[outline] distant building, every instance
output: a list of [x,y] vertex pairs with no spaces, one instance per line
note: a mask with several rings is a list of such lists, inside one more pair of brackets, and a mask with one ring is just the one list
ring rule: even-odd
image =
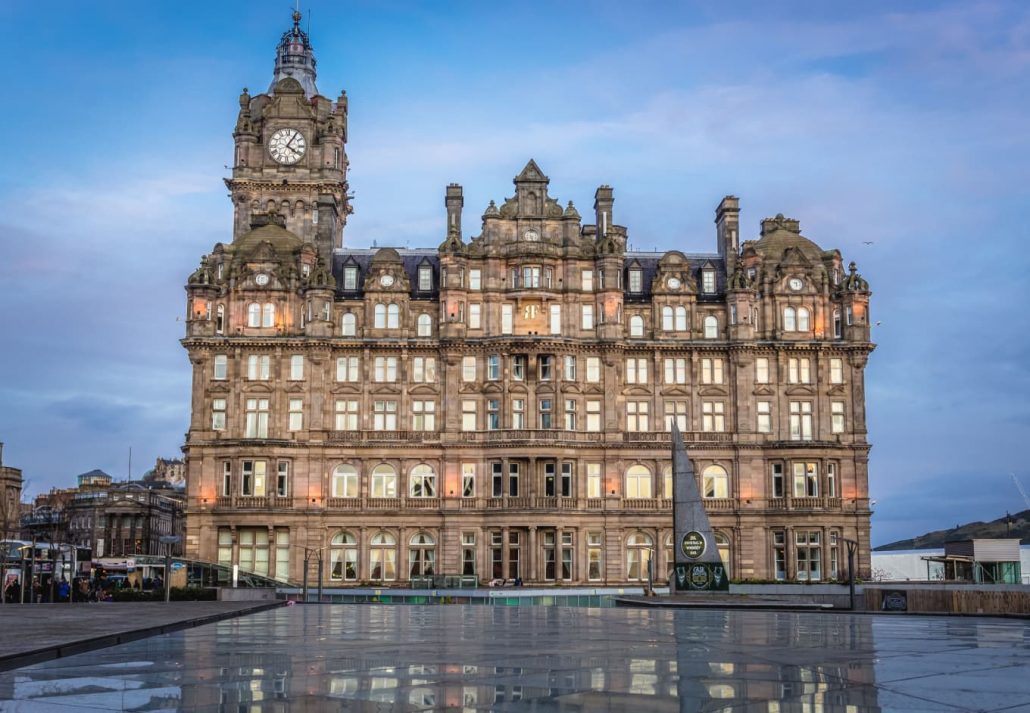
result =
[[21,495],[23,482],[21,469],[3,465],[3,443],[0,441],[0,540],[17,539],[20,529]]
[[185,482],[185,462],[181,459],[172,459],[158,458],[154,467],[144,475],[143,481],[155,481],[168,483],[175,486],[184,486]]

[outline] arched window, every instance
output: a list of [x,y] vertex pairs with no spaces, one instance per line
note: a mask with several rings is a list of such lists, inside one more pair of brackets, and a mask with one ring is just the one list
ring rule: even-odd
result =
[[339,532],[332,537],[330,548],[330,579],[337,581],[357,581],[358,563],[358,554],[357,541],[354,535],[349,532]]
[[839,309],[835,309],[833,312],[833,328],[834,338],[839,339],[842,337],[842,324],[841,313]]
[[392,498],[397,497],[397,477],[396,472],[393,467],[387,464],[380,464],[373,469],[371,477],[371,497],[383,497]]
[[273,327],[275,320],[275,306],[271,303],[263,304],[261,326],[264,327]]
[[629,321],[630,329],[630,337],[644,337],[644,321],[642,317],[638,315],[631,316]]
[[374,327],[380,329],[386,327],[386,306],[380,303],[375,305],[374,312]]
[[370,579],[377,581],[394,581],[397,577],[396,567],[397,559],[396,539],[392,534],[385,532],[379,532],[372,536],[370,543]]
[[731,546],[729,537],[721,532],[715,532],[714,534],[716,547],[722,560],[723,566],[728,578],[731,573],[730,562],[731,564]]
[[807,308],[802,307],[797,310],[797,327],[798,331],[810,331],[810,314]]
[[260,327],[261,321],[261,305],[257,303],[249,303],[247,311],[247,327]]
[[331,482],[331,489],[332,497],[337,498],[356,498],[359,496],[358,475],[356,468],[348,464],[341,464],[334,469]]
[[647,581],[648,569],[654,542],[650,535],[638,532],[630,535],[627,539],[626,545],[627,567],[627,579],[631,581]]
[[728,498],[728,476],[726,471],[722,466],[716,465],[711,465],[704,469],[702,476],[702,493],[704,498]]
[[424,337],[432,336],[432,320],[429,314],[424,313],[419,315],[417,322],[417,336]]
[[417,533],[409,541],[409,577],[424,576],[431,576],[435,574],[435,539],[427,533]]
[[642,465],[633,465],[626,472],[626,486],[625,493],[627,498],[649,498],[653,497],[653,492],[652,473],[648,468]]
[[343,314],[341,322],[341,332],[343,336],[356,336],[356,316],[353,312],[348,312]]
[[409,496],[417,498],[423,497],[428,498],[436,497],[436,476],[435,472],[431,466],[423,464],[414,467],[410,472]]
[[388,307],[387,312],[387,328],[391,329],[395,329],[399,327],[399,305],[391,303]]
[[681,306],[677,306],[675,310],[675,327],[677,331],[687,331],[687,311],[685,307]]
[[662,327],[663,331],[672,331],[674,328],[674,314],[672,306],[664,306],[662,309]]
[[704,317],[703,327],[704,325],[704,339],[716,339],[718,336],[718,318],[712,315]]
[[797,330],[796,311],[793,307],[786,307],[784,310],[784,331],[789,332],[793,332]]
[[672,499],[674,494],[673,475],[672,465],[667,465],[663,467],[663,490],[662,497],[668,499]]

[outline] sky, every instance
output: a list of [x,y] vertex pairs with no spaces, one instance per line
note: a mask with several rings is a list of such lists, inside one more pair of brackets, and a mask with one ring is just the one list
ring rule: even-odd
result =
[[[760,219],[780,213],[800,219],[804,235],[856,262],[871,286],[874,351],[866,371],[874,545],[1026,508],[1011,475],[1030,490],[1030,470],[1018,449],[1030,438],[1030,357],[1028,213],[1030,198],[1030,4],[1022,2],[633,2],[417,2],[311,0],[303,3],[324,96],[348,90],[351,174],[355,212],[345,229],[345,245],[435,247],[444,239],[444,186],[455,181],[465,186],[465,233],[474,234],[486,203],[512,195],[512,179],[532,157],[551,178],[550,194],[588,213],[598,184],[615,187],[614,221],[627,227],[632,248],[715,252],[714,209],[725,194],[740,196],[742,239],[757,238]],[[190,366],[182,347],[185,279],[215,243],[231,237],[231,207],[224,187],[240,90],[267,91],[279,35],[290,26],[291,2],[60,2],[0,3],[0,66],[6,67],[0,120],[0,436],[5,464],[21,468],[30,494],[74,484],[74,476],[97,467],[123,479],[139,475],[159,457],[179,457],[188,421]]]

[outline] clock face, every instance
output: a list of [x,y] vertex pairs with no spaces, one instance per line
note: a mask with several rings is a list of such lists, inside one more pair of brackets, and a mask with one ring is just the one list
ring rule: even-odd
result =
[[523,236],[526,241],[539,241],[539,233],[535,230],[530,229],[525,231]]
[[304,138],[299,130],[292,128],[283,128],[274,132],[269,141],[269,153],[276,162],[286,165],[296,164],[303,156],[306,146]]
[[667,281],[667,286],[669,289],[676,290],[681,287],[681,283],[679,279],[675,277],[670,277]]
[[389,287],[393,285],[394,279],[392,275],[386,274],[381,277],[380,282],[383,287]]
[[255,278],[256,285],[262,286],[267,285],[269,281],[269,275],[262,273],[258,273]]
[[803,281],[799,278],[792,278],[789,282],[789,286],[791,290],[798,291],[803,288]]

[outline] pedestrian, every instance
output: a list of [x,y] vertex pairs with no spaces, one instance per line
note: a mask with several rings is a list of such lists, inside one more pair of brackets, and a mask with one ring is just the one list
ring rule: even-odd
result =
[[57,588],[57,598],[59,602],[65,602],[69,600],[71,593],[71,589],[70,585],[66,579],[63,576]]

